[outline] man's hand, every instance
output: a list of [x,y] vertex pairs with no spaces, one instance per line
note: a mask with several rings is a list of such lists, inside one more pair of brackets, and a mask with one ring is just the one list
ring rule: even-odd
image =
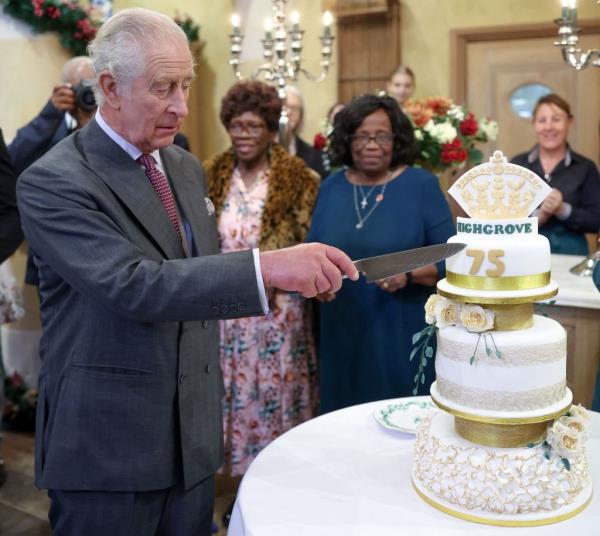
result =
[[54,87],[50,100],[55,107],[62,112],[70,112],[74,110],[75,106],[75,95],[69,84],[62,84]]
[[310,243],[277,250],[260,253],[260,260],[262,276],[266,287],[275,287],[283,290],[299,292],[303,297],[310,298],[322,293],[336,293],[342,285],[342,275],[346,273],[351,280],[358,280],[359,274],[349,257],[339,249],[319,243]]

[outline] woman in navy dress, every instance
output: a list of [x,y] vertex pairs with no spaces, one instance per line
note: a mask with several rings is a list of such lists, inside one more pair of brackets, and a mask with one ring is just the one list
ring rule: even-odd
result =
[[[330,151],[334,164],[346,166],[322,183],[308,239],[336,246],[355,259],[363,258],[445,242],[454,232],[450,210],[435,176],[428,172],[410,166],[415,154],[414,134],[410,123],[392,98],[367,95],[356,99],[336,115]],[[364,402],[412,394],[418,363],[409,361],[413,334],[425,328],[424,305],[439,277],[443,277],[443,262],[370,284],[362,277],[358,282],[346,281],[337,295],[319,295],[319,347],[321,411],[326,412]],[[434,366],[430,366],[428,381],[418,387],[421,393],[427,394],[432,379]]]

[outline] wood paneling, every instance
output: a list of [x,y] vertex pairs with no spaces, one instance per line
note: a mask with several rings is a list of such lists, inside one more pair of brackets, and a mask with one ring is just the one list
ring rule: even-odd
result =
[[340,102],[347,102],[358,95],[385,89],[389,75],[400,63],[400,6],[396,0],[389,0],[386,4],[385,9],[371,12],[365,11],[362,16],[343,16],[342,12],[335,11],[338,22],[338,97]]

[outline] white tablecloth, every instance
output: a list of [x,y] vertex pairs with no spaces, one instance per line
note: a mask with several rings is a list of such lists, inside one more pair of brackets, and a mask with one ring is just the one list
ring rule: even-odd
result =
[[600,293],[594,284],[591,276],[582,277],[577,275],[571,274],[569,270],[574,266],[585,259],[585,257],[555,254],[551,256],[551,277],[559,286],[559,291],[557,296],[551,300],[556,300],[556,305],[587,308],[594,309],[600,309]]
[[561,535],[588,536],[600,534],[600,413],[592,413],[592,430],[588,445],[588,456],[594,481],[595,495],[585,511],[570,520],[542,527],[509,529],[466,522],[438,511],[421,500],[413,490],[410,477],[413,457],[414,436],[385,429],[374,420],[372,413],[383,401],[351,407],[319,417],[293,429],[270,444],[251,465],[240,486],[227,536],[458,536],[503,535],[510,532],[516,535]]

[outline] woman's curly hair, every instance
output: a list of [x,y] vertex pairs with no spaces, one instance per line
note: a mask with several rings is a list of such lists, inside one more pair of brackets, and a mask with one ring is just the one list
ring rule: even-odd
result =
[[282,107],[282,103],[275,88],[257,80],[239,82],[233,85],[222,99],[220,117],[222,124],[227,128],[233,118],[247,112],[255,113],[263,119],[269,132],[277,132]]
[[352,151],[351,147],[352,141],[351,137],[360,126],[366,117],[381,109],[388,115],[394,137],[394,143],[390,167],[393,168],[401,164],[410,165],[414,162],[417,153],[417,149],[413,129],[409,119],[400,109],[396,101],[392,98],[387,96],[365,95],[355,98],[339,112],[335,116],[329,151],[330,160],[334,166],[353,166]]

